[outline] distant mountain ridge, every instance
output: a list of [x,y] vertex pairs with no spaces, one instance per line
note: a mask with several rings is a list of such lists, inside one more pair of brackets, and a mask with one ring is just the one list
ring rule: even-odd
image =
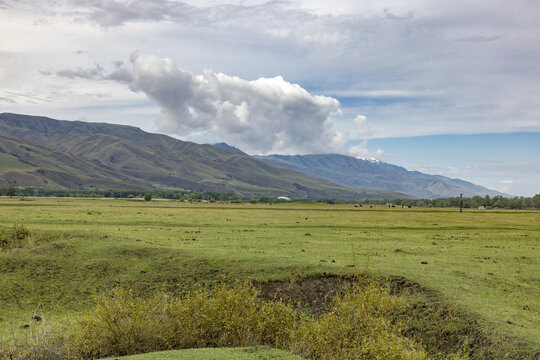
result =
[[220,143],[216,143],[212,144],[212,145],[217,147],[223,149],[234,151],[239,153],[247,155],[246,153],[236,147],[230,145],[224,142],[218,142]]
[[499,192],[459,179],[453,179],[439,175],[430,175],[415,171],[409,171],[402,167],[379,161],[364,160],[345,155],[335,154],[314,154],[310,155],[282,155],[254,156],[267,162],[299,171],[311,176],[333,182],[344,186],[356,188],[370,188],[384,190],[392,190],[405,193],[416,198],[426,198],[455,197],[461,194],[467,197],[478,195],[488,195],[493,196],[497,195],[508,196]]
[[293,198],[330,199],[394,198],[407,196],[399,192],[348,188],[315,178],[293,170],[274,165],[239,152],[210,145],[203,145],[179,140],[165,135],[148,133],[134,127],[114,124],[56,120],[44,117],[4,113],[0,117],[0,186],[16,185],[55,188],[124,188],[128,189],[177,188],[204,191],[236,192],[248,197],[271,196],[285,196]]

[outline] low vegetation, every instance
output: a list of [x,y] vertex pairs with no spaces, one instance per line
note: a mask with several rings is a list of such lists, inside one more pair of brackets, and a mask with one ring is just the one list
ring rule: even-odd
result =
[[68,332],[61,338],[48,337],[44,332],[33,336],[26,349],[4,349],[0,355],[13,359],[89,359],[151,352],[161,350],[209,347],[239,347],[266,345],[290,351],[308,359],[426,359],[426,354],[422,346],[401,335],[399,326],[390,321],[390,314],[398,308],[407,305],[403,299],[389,294],[388,289],[366,278],[357,281],[341,296],[335,297],[328,312],[324,313],[317,319],[308,316],[279,301],[265,301],[260,298],[256,289],[247,283],[238,283],[232,287],[222,285],[210,290],[202,289],[188,293],[181,297],[172,297],[160,292],[149,298],[137,298],[129,291],[118,289],[108,296],[100,297],[92,310],[78,320],[78,326]]
[[23,224],[14,224],[12,229],[9,231],[4,231],[0,232],[0,248],[3,249],[21,248],[28,244],[30,235],[28,228]]
[[25,224],[21,223],[15,223],[12,227],[8,229],[4,229],[0,228],[0,251],[5,250],[28,247],[38,244],[42,243],[49,240],[45,235],[39,232],[32,233]]

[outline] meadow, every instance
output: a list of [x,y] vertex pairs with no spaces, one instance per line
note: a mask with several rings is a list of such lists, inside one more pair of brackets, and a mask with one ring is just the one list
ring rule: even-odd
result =
[[[540,213],[511,211],[465,211],[461,213],[456,209],[416,209],[309,203],[268,204],[122,200],[109,199],[29,198],[0,198],[0,233],[9,234],[15,224],[24,225],[32,235],[25,247],[0,250],[0,334],[5,338],[19,336],[37,325],[37,316],[67,329],[77,316],[95,305],[95,296],[119,287],[133,290],[134,294],[145,295],[158,291],[179,294],[201,285],[248,280],[261,284],[271,281],[299,281],[303,279],[352,275],[362,270],[381,278],[404,279],[422,290],[407,294],[417,312],[406,328],[416,335],[424,330],[451,335],[457,326],[475,326],[470,333],[481,332],[493,347],[512,358],[531,356],[540,350]],[[418,322],[421,317],[437,322],[437,312],[443,313],[446,323],[437,325]]]

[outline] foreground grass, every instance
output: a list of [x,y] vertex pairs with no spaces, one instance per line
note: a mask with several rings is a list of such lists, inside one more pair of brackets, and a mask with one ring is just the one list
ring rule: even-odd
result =
[[146,354],[104,359],[107,360],[121,359],[124,360],[220,360],[224,359],[237,360],[301,360],[301,357],[283,351],[262,346],[257,347],[239,348],[220,348],[192,349],[158,352]]
[[5,335],[24,332],[21,326],[29,324],[31,316],[37,315],[62,324],[69,324],[72,317],[94,305],[93,296],[118,286],[132,288],[138,295],[157,290],[180,294],[196,284],[245,279],[260,281],[297,278],[320,273],[351,274],[351,265],[370,263],[370,269],[382,275],[400,275],[436,292],[448,301],[479,316],[486,331],[498,336],[508,334],[527,341],[532,349],[540,347],[540,306],[538,302],[540,271],[540,254],[539,213],[501,212],[467,212],[377,208],[355,208],[351,205],[331,206],[304,204],[263,205],[241,204],[194,204],[162,201],[144,202],[117,200],[36,199],[30,201],[0,199],[0,231],[8,231],[14,223],[24,223],[32,232],[45,233],[50,241],[25,248],[0,252],[0,324]]

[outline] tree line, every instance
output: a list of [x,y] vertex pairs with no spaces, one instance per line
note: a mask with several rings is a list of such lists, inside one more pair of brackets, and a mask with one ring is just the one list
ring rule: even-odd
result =
[[[492,208],[505,209],[540,209],[540,194],[537,194],[531,197],[511,197],[495,196],[491,197],[487,195],[483,197],[478,195],[473,197],[463,198],[463,207],[475,209],[482,207],[488,209]],[[460,207],[460,197],[447,197],[449,198],[425,199],[397,199],[391,200],[387,199],[379,200],[366,200],[361,203],[368,204],[392,204],[398,206],[433,207],[447,208],[448,207]]]
[[145,198],[146,195],[150,194],[151,198],[182,200],[191,201],[195,200],[222,201],[229,201],[240,200],[239,196],[233,193],[206,191],[202,192],[187,190],[130,190],[110,189],[106,190],[90,189],[47,189],[28,187],[15,187],[11,186],[6,188],[0,188],[0,195],[7,196],[23,196],[46,197],[73,197],[96,198],[122,198],[126,199],[133,198]]
[[[193,201],[224,201],[241,202],[245,200],[255,203],[277,203],[286,201],[274,197],[262,196],[252,199],[240,196],[234,193],[207,191],[177,190],[127,190],[111,189],[107,190],[87,189],[45,189],[29,187],[15,187],[11,186],[6,188],[0,188],[0,195],[7,196],[65,197],[112,198],[149,198],[154,198]],[[475,209],[481,207],[488,209],[492,208],[505,209],[540,209],[540,193],[530,197],[526,197],[478,196],[463,198],[463,207]],[[344,203],[351,203],[381,205],[391,204],[397,206],[432,207],[444,208],[460,206],[460,197],[448,197],[433,199],[366,199],[361,201],[355,200],[340,200],[308,199],[316,201],[335,204]],[[307,199],[296,199],[302,201]]]

